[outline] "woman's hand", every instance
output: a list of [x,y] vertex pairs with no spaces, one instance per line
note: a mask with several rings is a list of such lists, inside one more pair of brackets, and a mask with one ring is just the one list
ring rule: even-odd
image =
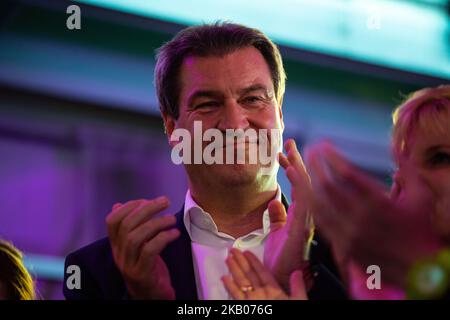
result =
[[382,184],[367,175],[347,161],[329,143],[322,143],[311,148],[307,154],[307,163],[314,191],[313,208],[314,219],[320,229],[331,243],[335,254],[347,261],[353,261],[364,270],[370,265],[376,265],[380,267],[382,280],[384,282],[403,287],[407,270],[417,260],[431,255],[439,249],[440,244],[438,239],[432,230],[430,220],[431,196],[430,191],[413,168],[402,168],[403,175],[407,177],[408,182],[403,186],[401,192],[397,191],[395,199],[391,198]]
[[231,249],[228,257],[226,261],[230,274],[221,278],[226,289],[233,299],[238,300],[307,300],[307,296],[304,283],[302,270],[298,270],[292,273],[290,279],[291,295],[289,296],[279,285],[272,274],[269,271],[259,260],[254,254],[249,251],[243,253],[236,249]]

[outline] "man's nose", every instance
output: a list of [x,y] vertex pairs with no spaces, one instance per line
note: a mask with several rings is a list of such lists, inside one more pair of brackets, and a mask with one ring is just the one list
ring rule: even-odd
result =
[[236,101],[230,101],[225,104],[223,110],[221,118],[219,121],[218,129],[224,131],[227,129],[248,129],[249,123],[247,117],[246,110],[239,105]]

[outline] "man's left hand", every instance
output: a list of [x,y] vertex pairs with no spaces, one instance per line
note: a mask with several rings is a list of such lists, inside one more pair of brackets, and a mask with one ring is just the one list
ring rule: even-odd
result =
[[289,139],[285,144],[286,155],[279,153],[279,163],[284,169],[291,184],[291,198],[292,202],[288,209],[288,215],[281,201],[274,200],[269,203],[270,231],[265,246],[264,263],[275,277],[284,290],[288,291],[290,275],[296,270],[305,269],[310,244],[314,233],[314,228],[311,216],[309,212],[309,200],[311,193],[311,188],[310,179],[306,171],[303,161],[294,141]]

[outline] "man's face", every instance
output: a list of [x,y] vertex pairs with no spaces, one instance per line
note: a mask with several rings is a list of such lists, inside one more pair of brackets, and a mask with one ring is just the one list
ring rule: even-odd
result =
[[[416,128],[410,137],[410,153],[403,161],[412,168],[418,174],[429,190],[431,195],[430,208],[427,209],[432,215],[432,219],[433,227],[440,237],[450,241],[450,137],[450,120],[447,124],[447,132],[438,134],[420,128]],[[405,185],[408,184],[408,176],[404,176]],[[402,171],[402,163],[399,170]]]
[[[277,103],[270,71],[266,62],[258,50],[252,47],[246,47],[220,57],[215,56],[203,57],[188,57],[184,60],[180,73],[180,80],[181,88],[179,102],[179,118],[176,120],[168,118],[166,122],[166,127],[171,135],[171,129],[185,128],[194,136],[194,121],[202,121],[202,131],[213,128],[221,131],[225,141],[225,129],[259,130],[276,128],[282,130],[284,126],[282,120],[281,106]],[[244,184],[253,183],[261,177],[261,164],[237,164],[235,160],[233,164],[185,164],[190,179],[196,179],[233,186]],[[243,147],[247,151],[250,145],[246,143]],[[220,149],[223,154],[225,161],[225,149]],[[211,142],[203,142],[203,148]],[[273,179],[276,174],[276,170],[271,174]],[[235,143],[234,148],[238,147]]]

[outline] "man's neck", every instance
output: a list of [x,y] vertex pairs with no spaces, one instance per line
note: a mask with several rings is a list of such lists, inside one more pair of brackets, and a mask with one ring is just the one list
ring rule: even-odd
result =
[[190,189],[192,197],[203,209],[211,215],[219,231],[230,235],[236,238],[243,236],[253,231],[263,227],[262,222],[263,213],[267,209],[268,203],[276,197],[278,185],[275,181],[271,186],[256,188],[254,186],[226,187],[211,188],[203,191],[201,186],[196,186],[190,185]]

